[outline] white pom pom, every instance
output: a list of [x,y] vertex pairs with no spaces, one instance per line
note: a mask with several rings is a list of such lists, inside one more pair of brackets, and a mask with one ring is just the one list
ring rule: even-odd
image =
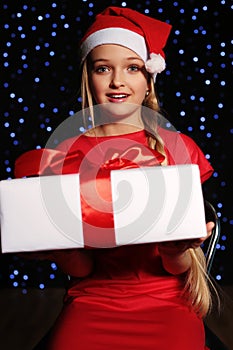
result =
[[148,73],[156,75],[157,73],[161,73],[165,68],[166,66],[164,58],[159,54],[150,53],[150,59],[148,59],[145,63],[145,67]]

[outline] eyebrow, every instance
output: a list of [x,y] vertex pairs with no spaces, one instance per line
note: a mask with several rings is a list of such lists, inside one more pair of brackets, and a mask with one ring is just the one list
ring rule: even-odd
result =
[[[107,62],[111,60],[112,59],[103,58],[99,58],[95,60],[92,60],[92,65],[93,63],[102,62]],[[138,57],[134,57],[134,56],[132,57],[128,57],[124,60],[128,61],[133,60],[137,60],[142,62],[144,61],[140,58]]]

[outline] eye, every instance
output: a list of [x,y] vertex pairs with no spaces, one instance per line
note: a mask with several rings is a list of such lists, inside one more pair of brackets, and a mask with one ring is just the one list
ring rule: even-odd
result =
[[128,70],[133,72],[137,72],[141,70],[141,67],[137,65],[133,64],[134,65],[130,65],[128,69]]
[[99,67],[95,67],[94,70],[96,73],[101,73],[108,72],[109,71],[109,67],[105,66],[97,66]]

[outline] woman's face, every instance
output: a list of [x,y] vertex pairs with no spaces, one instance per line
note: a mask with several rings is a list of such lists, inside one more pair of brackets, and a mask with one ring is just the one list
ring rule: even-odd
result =
[[[108,104],[115,115],[123,117],[126,109],[130,110],[130,113],[137,113],[139,111],[148,89],[148,76],[144,66],[144,62],[136,53],[129,49],[118,45],[109,45],[108,44],[98,46],[91,51],[89,61],[89,82],[93,97],[97,104]],[[131,108],[127,109],[126,106],[131,106]]]

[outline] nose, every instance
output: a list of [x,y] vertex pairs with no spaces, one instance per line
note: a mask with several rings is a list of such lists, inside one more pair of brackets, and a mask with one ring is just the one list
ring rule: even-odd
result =
[[122,71],[118,70],[114,70],[112,73],[112,75],[110,85],[111,88],[117,88],[125,85],[124,79],[124,75]]

